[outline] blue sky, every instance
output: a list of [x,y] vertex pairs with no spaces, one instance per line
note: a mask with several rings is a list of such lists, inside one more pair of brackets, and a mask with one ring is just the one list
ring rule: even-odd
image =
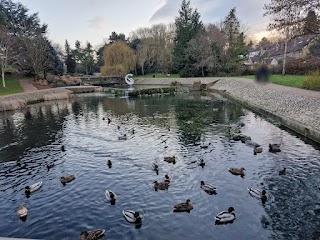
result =
[[[19,2],[28,7],[31,13],[38,12],[41,22],[46,22],[49,26],[49,38],[54,42],[63,44],[66,38],[73,47],[75,40],[80,40],[84,45],[87,40],[95,46],[100,44],[114,31],[124,33],[128,36],[131,31],[140,27],[149,26],[154,23],[162,23],[174,22],[174,18],[178,15],[178,10],[183,0],[78,0],[13,0]],[[267,19],[262,17],[264,0],[191,0],[192,7],[197,8],[201,15],[201,18],[204,23],[213,23],[221,21],[228,13],[232,7],[237,7],[238,16],[242,22],[249,27],[249,34],[253,34],[265,32]]]

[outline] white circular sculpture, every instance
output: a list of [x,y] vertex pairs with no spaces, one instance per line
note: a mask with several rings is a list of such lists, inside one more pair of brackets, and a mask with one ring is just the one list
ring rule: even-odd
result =
[[134,83],[134,79],[130,78],[131,76],[132,78],[133,74],[127,74],[125,77],[125,81],[128,85],[132,86]]

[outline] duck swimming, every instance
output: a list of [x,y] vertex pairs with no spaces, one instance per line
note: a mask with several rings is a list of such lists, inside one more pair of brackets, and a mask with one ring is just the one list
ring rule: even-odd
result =
[[80,240],[96,240],[100,238],[104,235],[105,231],[104,229],[97,229],[95,230],[89,231],[85,231],[81,232],[80,236]]
[[209,146],[210,145],[212,144],[210,143],[207,145],[203,145],[199,147],[202,149],[207,149]]
[[61,151],[64,152],[66,151],[65,146],[63,144],[61,147]]
[[235,175],[239,175],[244,176],[245,174],[245,168],[241,167],[243,168],[231,168],[227,169],[230,170],[228,171]]
[[164,178],[164,182],[168,182],[166,183],[170,184],[172,180],[172,176],[170,174],[170,177],[167,173]]
[[200,184],[200,186],[204,191],[209,192],[216,192],[217,188],[212,185],[208,183],[206,183],[203,181],[201,181]]
[[28,214],[28,211],[26,207],[25,207],[21,204],[20,204],[17,211],[17,216],[21,218],[25,218]]
[[269,151],[273,153],[277,152],[281,152],[280,145],[281,144],[269,144]]
[[143,217],[139,212],[135,212],[130,210],[123,210],[123,212],[122,212],[126,220],[131,223],[141,223]]
[[253,152],[254,150],[254,155],[256,155],[258,153],[262,153],[263,149],[263,148],[256,145],[256,147],[255,145]]
[[251,196],[261,199],[264,204],[267,200],[267,198],[266,191],[264,190],[261,191],[261,190],[253,188],[247,188]]
[[123,136],[119,136],[118,139],[119,140],[127,140],[127,135],[125,133]]
[[68,176],[63,176],[60,178],[61,182],[61,183],[65,184],[70,182],[74,180],[75,178],[75,176],[74,175],[70,175]]
[[105,194],[107,201],[111,202],[115,202],[117,198],[116,194],[110,190],[106,190],[105,193]]
[[154,187],[157,191],[158,189],[160,190],[164,190],[168,189],[169,185],[169,183],[167,182],[160,182],[154,181]]
[[216,215],[215,220],[216,220],[216,224],[222,223],[226,223],[233,222],[233,221],[236,217],[235,216],[235,209],[233,207],[229,207],[228,211],[226,211],[220,212],[220,213]]
[[170,157],[164,157],[164,161],[166,161],[166,162],[175,164],[176,162],[176,157],[174,156]]
[[190,212],[193,208],[192,203],[190,199],[186,199],[188,200],[184,203],[181,203],[174,205],[173,209],[174,207],[174,210],[172,211],[177,212]]
[[109,167],[110,169],[112,166],[112,164],[111,160],[108,160],[107,164]]
[[205,163],[204,159],[200,159],[198,162],[198,165],[202,167],[202,169],[205,165]]
[[286,175],[286,168],[284,168],[284,169],[279,171],[279,175]]
[[38,182],[29,186],[26,186],[25,189],[25,193],[28,194],[29,194],[39,189],[42,185],[42,181],[41,181],[39,182]]

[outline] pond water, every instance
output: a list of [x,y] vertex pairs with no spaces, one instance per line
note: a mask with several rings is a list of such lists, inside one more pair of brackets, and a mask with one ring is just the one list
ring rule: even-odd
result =
[[[28,110],[0,113],[0,236],[42,239],[78,239],[82,231],[99,228],[106,228],[104,239],[320,239],[320,190],[316,187],[320,182],[320,167],[319,146],[297,136],[272,121],[257,115],[237,104],[214,94],[206,96],[195,93],[184,95],[130,99],[109,98],[100,94],[79,95],[70,101],[48,102],[31,106]],[[229,139],[229,124],[245,123],[241,130],[243,134],[248,135],[265,149],[261,154],[253,155],[253,147]],[[225,225],[215,225],[214,215],[227,209],[231,206],[236,210],[235,222]],[[143,216],[142,226],[137,228],[122,217],[122,209],[138,210]],[[162,181],[166,173],[173,175],[173,181],[167,191],[154,191],[153,184],[154,180]],[[265,204],[249,195],[246,187],[255,187],[267,190],[268,200]],[[189,213],[173,213],[172,206],[188,199],[192,200],[193,210]],[[217,187],[217,195],[209,195],[200,188],[200,180],[211,183]],[[41,180],[43,187],[26,198],[24,187]],[[15,214],[20,203],[29,209],[29,215],[24,223]],[[105,197],[105,189],[112,189],[118,197],[115,206],[108,203]],[[244,167],[247,173],[244,178],[228,173],[228,167]],[[276,154],[268,152],[268,143],[281,143],[282,152]],[[60,183],[60,176],[74,174],[75,180],[64,186]],[[164,157],[175,155],[177,164],[170,164],[163,161]],[[150,167],[154,161],[159,165],[159,175]],[[202,157],[207,164],[202,168],[195,162]],[[278,173],[285,166],[288,174],[280,177]],[[47,163],[54,163],[54,167],[47,171]],[[127,133],[127,141],[117,138]],[[113,162],[112,169],[107,164],[109,158]],[[66,152],[59,150],[65,145]],[[207,150],[200,147],[208,144]],[[110,125],[106,118],[112,119]]]

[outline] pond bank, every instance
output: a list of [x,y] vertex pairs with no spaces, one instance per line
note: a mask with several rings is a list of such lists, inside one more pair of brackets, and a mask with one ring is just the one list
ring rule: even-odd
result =
[[188,78],[152,79],[136,79],[136,84],[155,84],[159,85],[164,84],[169,84],[176,81],[182,84],[191,85],[196,81],[200,81],[204,84],[215,83],[210,88],[211,90],[218,91],[223,95],[237,101],[245,106],[265,115],[270,116],[274,118],[285,126],[304,136],[320,143],[320,92],[300,89],[272,84],[260,85],[253,80],[237,78]]

